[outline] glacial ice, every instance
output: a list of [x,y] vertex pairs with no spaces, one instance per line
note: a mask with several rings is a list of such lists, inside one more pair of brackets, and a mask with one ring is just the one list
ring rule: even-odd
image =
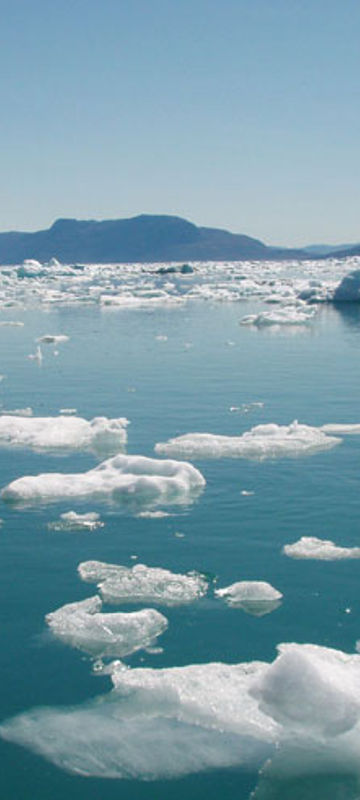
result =
[[61,514],[60,519],[49,523],[47,526],[49,530],[60,531],[74,531],[85,530],[92,531],[105,526],[104,524],[100,519],[100,515],[96,512],[88,512],[83,514],[79,514],[74,511],[70,511]]
[[230,607],[239,608],[250,614],[257,616],[262,616],[267,614],[278,608],[283,595],[270,584],[263,581],[242,581],[214,591],[216,597],[223,598]]
[[344,547],[336,545],[333,541],[320,539],[315,537],[308,537],[304,536],[294,543],[284,545],[282,552],[289,557],[297,559],[310,559],[330,561],[339,560],[357,559],[360,558],[360,547]]
[[360,270],[358,269],[346,275],[335,289],[333,296],[333,302],[338,303],[344,303],[360,302]]
[[98,657],[123,657],[153,644],[156,640],[166,629],[168,625],[167,619],[159,612],[150,608],[130,613],[101,613],[102,603],[100,597],[94,596],[82,601],[68,604],[47,615],[46,621],[53,634],[64,643],[91,655]]
[[342,440],[327,435],[322,429],[294,422],[287,426],[282,426],[275,424],[258,425],[240,436],[227,436],[205,433],[190,433],[171,439],[166,442],[156,444],[155,449],[156,453],[163,455],[191,458],[240,458],[257,459],[276,458],[312,454],[333,447]]
[[[151,459],[141,456],[126,456],[120,454],[101,463],[96,467],[84,473],[67,474],[61,473],[46,473],[35,476],[25,476],[10,483],[1,491],[2,500],[21,503],[44,502],[53,502],[63,498],[78,498],[83,499],[89,497],[112,500],[124,503],[131,508],[151,507],[167,504],[186,504],[193,501],[204,487],[205,480],[200,472],[189,463],[170,460]],[[61,418],[64,422],[69,418]]]
[[327,433],[341,436],[344,435],[355,435],[360,434],[360,423],[329,423],[321,426],[321,430]]
[[0,420],[0,446],[15,446],[33,449],[37,451],[48,450],[89,450],[98,454],[113,454],[123,449],[127,439],[126,428],[129,423],[126,418],[110,419],[103,417],[97,417],[89,421],[78,416],[69,416],[20,418],[16,415],[1,415]]
[[161,669],[138,668],[128,669],[116,661],[106,670],[111,674],[114,688],[110,693],[75,708],[35,708],[1,724],[0,736],[28,748],[69,772],[90,776],[149,780],[176,777],[216,767],[242,766],[246,768],[260,767],[268,759],[282,755],[288,775],[306,773],[308,757],[314,773],[318,762],[324,771],[331,770],[334,760],[359,776],[360,706],[360,656],[314,645],[285,644],[278,647],[278,654],[273,663],[257,662],[234,664],[211,663]]
[[143,564],[136,564],[133,568],[94,561],[88,561],[80,564],[78,568],[80,577],[87,582],[96,583],[103,601],[110,604],[119,604],[127,602],[136,603],[153,603],[157,605],[176,606],[194,602],[206,594],[208,587],[208,583],[204,576],[197,572],[191,572],[186,574],[174,573],[166,569],[149,567]]

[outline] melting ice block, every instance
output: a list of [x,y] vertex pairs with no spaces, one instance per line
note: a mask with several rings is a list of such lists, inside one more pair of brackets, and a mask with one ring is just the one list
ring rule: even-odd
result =
[[80,564],[78,570],[82,580],[97,584],[102,598],[106,603],[117,604],[125,602],[143,603],[151,603],[168,606],[175,606],[193,602],[206,594],[208,587],[208,583],[204,576],[196,572],[192,572],[185,574],[177,574],[161,568],[152,568],[142,564],[137,564],[131,568],[94,561],[88,561]]
[[338,546],[330,540],[324,540],[313,537],[301,537],[299,540],[291,544],[284,545],[282,552],[289,557],[296,559],[310,559],[330,561],[339,560],[360,559],[360,547],[346,547]]
[[124,448],[127,440],[126,428],[129,423],[126,418],[109,419],[105,417],[97,417],[89,421],[78,416],[69,416],[20,418],[16,415],[1,415],[0,420],[0,446],[16,446],[24,448],[30,448],[37,451],[50,450],[88,450],[98,453],[113,454]]
[[347,303],[360,302],[360,270],[355,270],[346,275],[335,289],[333,295],[333,302],[338,303],[349,302]]
[[144,648],[152,645],[160,634],[166,630],[168,623],[166,618],[159,612],[153,609],[144,609],[138,612],[126,613],[101,613],[102,603],[100,597],[95,596],[82,601],[68,604],[46,616],[46,621],[54,635],[63,642],[75,648],[97,657],[122,657]]
[[141,456],[118,455],[103,462],[93,469],[83,473],[68,474],[60,473],[47,473],[34,476],[25,476],[10,483],[1,492],[1,498],[7,501],[27,503],[38,502],[52,502],[65,498],[82,498],[93,497],[112,500],[124,503],[131,507],[152,506],[167,504],[187,504],[196,497],[205,485],[205,480],[200,472],[189,463],[170,460],[151,459]]
[[231,766],[254,768],[281,751],[288,774],[306,772],[308,754],[314,773],[319,759],[323,770],[331,771],[335,759],[359,775],[360,707],[360,657],[313,645],[280,645],[278,656],[273,663],[255,662],[235,664],[210,663],[163,669],[127,669],[117,661],[109,669],[114,687],[110,693],[77,707],[35,709],[4,722],[0,727],[0,736],[35,751],[60,767],[76,774],[113,778],[157,779],[175,777],[211,768]]
[[166,442],[156,444],[155,451],[160,454],[191,458],[237,458],[260,459],[286,457],[311,454],[328,449],[338,444],[342,440],[326,434],[322,429],[301,424],[294,420],[289,426],[273,424],[258,425],[240,436],[226,436],[207,433],[190,433],[171,439]]
[[239,608],[255,616],[262,616],[267,614],[279,607],[283,595],[270,584],[262,581],[244,581],[237,582],[227,587],[215,590],[214,595],[220,598],[223,598],[228,605],[235,608]]

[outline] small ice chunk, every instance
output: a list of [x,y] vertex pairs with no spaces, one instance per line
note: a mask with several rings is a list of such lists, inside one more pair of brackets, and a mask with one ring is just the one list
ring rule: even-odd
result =
[[[205,480],[200,472],[189,463],[170,460],[151,459],[141,456],[132,456],[118,455],[103,462],[96,467],[84,473],[67,474],[61,473],[47,473],[34,476],[25,476],[10,483],[1,491],[2,500],[22,503],[45,502],[55,502],[62,498],[82,498],[93,497],[121,502],[131,508],[138,510],[141,506],[151,508],[157,505],[172,504],[186,504],[192,502],[199,494],[205,485]],[[61,418],[65,423],[66,418]]]
[[15,446],[39,450],[88,450],[101,454],[114,454],[123,448],[127,440],[126,428],[129,423],[126,418],[110,419],[103,417],[97,417],[89,421],[77,416],[40,417],[24,418],[20,419],[16,416],[4,415],[0,417],[0,446]]
[[275,424],[269,424],[259,425],[246,432],[241,436],[226,436],[207,433],[190,433],[171,439],[166,442],[156,444],[155,449],[157,454],[190,458],[238,458],[259,459],[288,457],[311,454],[328,449],[338,444],[342,440],[326,434],[322,429],[294,422],[287,426],[282,426]]
[[252,496],[256,493],[254,491],[246,490],[241,490],[241,495],[244,496]]
[[138,514],[137,513],[137,517],[142,518],[155,519],[159,519],[168,517],[173,516],[168,512],[166,512],[162,510],[157,510],[155,511],[143,511]]
[[0,321],[0,326],[3,327],[22,327],[24,326],[24,322],[20,321],[16,321],[10,320],[6,321],[2,320],[4,321]]
[[155,337],[157,341],[166,342],[168,340],[168,336],[166,335],[162,335],[160,334]]
[[290,325],[303,325],[309,322],[315,316],[316,309],[305,304],[298,306],[290,305],[278,308],[274,311],[265,311],[258,314],[248,315],[241,320],[240,324],[245,325],[255,325],[259,327],[269,326]]
[[104,524],[100,519],[100,515],[96,512],[88,512],[83,514],[79,514],[74,511],[69,511],[60,515],[60,519],[56,521],[48,523],[47,527],[49,530],[60,531],[70,531],[87,530],[92,531],[105,526]]
[[112,604],[119,604],[127,602],[136,603],[153,603],[159,605],[176,606],[193,602],[204,596],[208,588],[208,582],[203,575],[195,571],[184,574],[174,573],[166,569],[149,567],[143,564],[137,564],[131,568],[123,566],[94,561],[80,563],[78,569],[80,576],[84,581],[97,584],[99,591],[104,602]]
[[47,614],[46,621],[54,635],[63,642],[92,656],[101,657],[122,657],[152,645],[156,640],[166,629],[168,625],[167,619],[159,612],[154,609],[144,609],[138,612],[124,613],[101,613],[102,603],[100,597],[95,596],[82,601],[68,604],[51,613]]
[[267,614],[278,608],[283,595],[270,584],[262,581],[242,581],[214,591],[216,597],[223,598],[228,605],[234,608],[239,608],[255,616],[262,616]]
[[60,414],[67,415],[76,415],[77,413],[77,409],[75,408],[61,408],[59,411]]
[[36,342],[42,344],[40,343],[47,344],[52,344],[57,345],[69,341],[69,335],[60,334],[54,335],[46,334],[36,339]]
[[43,357],[40,345],[38,345],[36,349],[36,350],[35,354],[29,354],[28,357],[30,360],[34,360],[38,362],[40,364],[42,363]]
[[297,559],[310,559],[330,561],[350,559],[356,559],[360,558],[360,547],[347,547],[337,546],[332,540],[324,540],[314,537],[306,537],[304,536],[292,544],[286,544],[283,548],[282,552],[289,557]]

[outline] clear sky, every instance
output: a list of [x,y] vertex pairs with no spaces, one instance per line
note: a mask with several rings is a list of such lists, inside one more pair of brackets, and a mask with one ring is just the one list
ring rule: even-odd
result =
[[163,213],[181,215],[200,225],[218,226],[260,238],[270,244],[298,245],[316,242],[360,242],[360,0],[153,0],[0,0],[0,99],[1,163],[0,230],[33,230],[48,227],[58,216],[94,219],[126,217],[142,213]]

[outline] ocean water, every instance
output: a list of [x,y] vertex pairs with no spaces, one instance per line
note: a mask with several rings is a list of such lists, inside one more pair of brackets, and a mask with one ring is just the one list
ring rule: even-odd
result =
[[[1,502],[0,518],[2,648],[0,694],[1,721],[36,708],[83,708],[94,699],[96,709],[112,689],[109,674],[94,671],[91,657],[51,637],[44,616],[65,604],[92,596],[97,588],[78,579],[77,564],[90,559],[131,566],[138,562],[179,572],[198,571],[206,575],[211,587],[226,586],[237,581],[267,581],[283,594],[282,604],[271,613],[256,617],[215,598],[212,591],[200,601],[175,608],[157,607],[169,620],[168,630],[158,639],[159,652],[141,650],[123,659],[128,666],[159,669],[211,663],[274,662],[278,643],[312,644],[353,654],[360,635],[359,561],[294,560],[283,555],[282,546],[307,536],[329,539],[345,547],[359,547],[359,470],[360,436],[346,434],[335,448],[302,456],[264,459],[190,459],[206,478],[205,490],[193,503],[165,508],[171,515],[158,518],[140,517],[124,504],[91,498],[22,506]],[[110,304],[98,302],[100,295],[119,291],[112,272],[105,290],[94,273],[89,282],[95,302],[80,300],[78,279],[55,297],[48,271],[43,285],[40,272],[11,281],[11,268],[3,276],[5,299],[0,312],[2,322],[21,321],[23,326],[1,326],[0,402],[4,411],[31,407],[35,416],[55,416],[64,408],[73,408],[86,420],[98,416],[129,418],[127,453],[154,457],[154,444],[191,431],[237,436],[260,424],[288,425],[294,420],[316,427],[329,423],[359,423],[360,371],[360,307],[320,304],[307,324],[241,325],[242,317],[275,309],[263,302],[284,266],[273,264],[257,278],[265,296],[249,290],[248,296],[223,297],[216,272],[216,288],[207,300],[191,296],[184,302],[170,302]],[[157,775],[155,780],[140,780],[137,760],[160,738],[160,750],[168,747],[173,768],[184,744],[173,749],[156,715],[143,721],[148,739],[129,735],[132,772],[127,779],[78,774],[56,760],[61,730],[49,734],[46,757],[31,746],[0,739],[2,796],[8,800],[104,799],[145,800],[216,798],[254,798],[318,800],[360,798],[359,778],[349,753],[332,761],[321,756],[327,745],[326,735],[321,737],[319,760],[289,731],[291,750],[283,764],[261,777],[262,756],[232,759],[230,765],[203,769],[204,748],[197,759],[197,733],[202,729],[201,715],[185,733],[193,756],[193,767],[181,776]],[[100,462],[92,452],[37,452],[21,447],[7,447],[0,450],[0,487],[21,476],[49,472],[83,472]],[[94,531],[53,531],[46,526],[68,510],[98,512],[105,526]],[[67,334],[70,340],[57,346],[42,345],[43,362],[27,358],[37,349],[35,340],[45,334]],[[324,283],[339,281],[352,265],[323,265]],[[98,726],[96,760],[100,764],[109,740],[95,712],[92,724]],[[291,266],[296,278],[289,282],[292,302],[305,282],[299,265]],[[225,265],[221,278],[227,290],[240,280],[233,265]],[[135,273],[121,295],[136,297],[144,277]],[[196,295],[205,282],[190,275],[183,278],[186,291]],[[165,285],[172,275],[157,280],[155,295],[176,291]],[[213,703],[214,688],[209,680],[204,707]],[[79,735],[79,751],[86,751],[86,725]],[[234,714],[242,714],[241,702],[233,695]],[[131,611],[143,606],[124,605],[118,610]],[[180,301],[184,291],[182,285],[175,288]],[[219,728],[219,741],[230,736]],[[313,267],[305,279],[314,282]]]

